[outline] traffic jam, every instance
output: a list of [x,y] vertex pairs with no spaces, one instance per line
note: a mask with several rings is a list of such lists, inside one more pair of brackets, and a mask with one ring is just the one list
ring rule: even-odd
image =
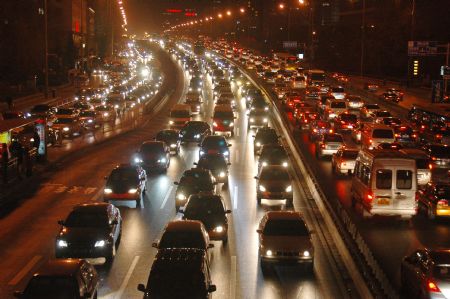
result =
[[[145,280],[133,286],[141,298],[225,298],[231,289],[226,283],[231,277],[217,274],[220,261],[217,250],[227,250],[232,233],[234,246],[246,246],[245,239],[255,239],[250,255],[256,258],[255,271],[269,282],[282,266],[300,266],[302,273],[317,276],[316,253],[322,252],[316,224],[305,215],[307,208],[299,199],[303,187],[298,181],[296,150],[319,178],[319,188],[327,189],[349,212],[359,228],[368,233],[388,230],[385,220],[397,230],[386,239],[374,234],[373,242],[390,242],[415,226],[402,225],[424,217],[427,226],[448,226],[450,186],[449,116],[447,112],[416,106],[409,110],[390,109],[403,101],[405,96],[401,90],[390,88],[382,91],[378,85],[369,83],[357,94],[348,90],[351,79],[342,74],[333,74],[317,69],[305,69],[296,57],[279,55],[267,57],[224,40],[210,41],[173,40],[169,38],[156,42],[182,70],[184,85],[182,95],[170,109],[160,130],[139,140],[141,144],[105,175],[98,198],[92,202],[81,202],[68,211],[67,217],[58,221],[59,231],[54,239],[54,259],[43,265],[15,295],[20,298],[35,298],[39,293],[44,297],[53,285],[51,298],[71,298],[83,288],[82,298],[102,298],[105,284],[99,264],[112,265],[123,246],[123,226],[132,220],[122,209],[145,210],[148,206],[150,189],[164,177],[173,179],[161,207],[170,204],[170,216],[158,238],[152,242],[155,254]],[[130,44],[121,52],[121,59],[104,65],[93,74],[101,82],[97,87],[82,86],[72,100],[62,105],[40,104],[25,112],[7,112],[4,118],[46,119],[46,147],[63,147],[92,132],[112,130],[126,120],[140,117],[146,106],[159,91],[166,77],[145,46]],[[422,246],[393,253],[398,260],[390,260],[393,276],[389,276],[408,298],[446,298],[450,291],[450,251],[443,246],[428,248]],[[243,204],[257,207],[246,216],[258,220],[250,225],[251,232],[244,239],[235,237],[231,227],[238,230],[235,212],[244,213]],[[58,273],[69,272],[80,276],[75,285],[58,277]],[[278,120],[288,129],[296,148],[292,146]],[[10,140],[17,140],[23,136],[21,128]],[[245,196],[238,196],[245,189]],[[323,293],[317,297],[328,297]]]

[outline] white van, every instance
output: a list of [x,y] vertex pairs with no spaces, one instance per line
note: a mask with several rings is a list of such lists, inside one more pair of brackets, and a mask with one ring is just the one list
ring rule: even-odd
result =
[[361,140],[362,148],[373,149],[377,147],[381,143],[391,143],[395,142],[395,136],[394,132],[392,128],[386,125],[380,124],[367,124],[361,132]]
[[345,100],[332,99],[328,99],[325,105],[325,117],[328,119],[333,119],[339,115],[340,114],[346,112],[348,108],[347,101]]
[[415,215],[417,211],[416,193],[417,189],[417,178],[416,161],[403,153],[393,150],[371,150],[363,149],[359,153],[355,163],[355,169],[351,188],[352,206],[364,217],[371,217],[375,215],[388,216],[399,216],[408,219]]
[[183,127],[186,122],[190,121],[192,116],[191,107],[189,104],[175,104],[171,110],[169,116],[169,126],[172,128],[179,128]]

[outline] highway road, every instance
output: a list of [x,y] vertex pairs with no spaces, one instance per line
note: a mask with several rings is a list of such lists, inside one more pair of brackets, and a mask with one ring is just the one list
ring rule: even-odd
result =
[[[287,209],[282,201],[256,206],[255,185],[256,166],[252,146],[252,131],[247,131],[247,122],[243,104],[236,89],[235,91],[240,101],[235,135],[231,140],[231,163],[229,187],[221,189],[220,194],[226,199],[227,207],[232,210],[228,245],[217,242],[211,252],[212,278],[217,287],[214,298],[334,298],[359,297],[348,281],[343,282],[344,273],[336,260],[336,256],[331,250],[332,241],[324,241],[333,231],[325,226],[316,206],[312,204],[302,185],[302,176],[294,185],[294,209],[302,212],[309,226],[316,232],[313,236],[313,242],[316,250],[314,274],[309,274],[301,268],[277,267],[269,276],[263,276],[258,263],[258,240],[256,231],[257,225],[266,210]],[[59,228],[57,220],[64,219],[74,205],[80,203],[101,200],[105,177],[116,164],[129,162],[134,152],[143,141],[151,139],[160,130],[167,127],[169,107],[180,100],[187,89],[188,75],[179,68],[172,71],[179,76],[171,76],[175,90],[160,113],[145,122],[144,126],[93,145],[63,159],[54,167],[43,174],[38,183],[23,190],[17,197],[23,198],[15,208],[3,214],[0,220],[0,269],[0,298],[11,299],[13,290],[22,289],[35,269],[46,260],[54,256],[54,240]],[[183,145],[180,155],[171,158],[171,164],[167,174],[150,174],[145,197],[141,209],[136,209],[133,203],[119,205],[124,222],[121,245],[111,266],[97,265],[101,278],[99,294],[100,298],[141,298],[142,294],[137,291],[137,284],[146,282],[156,250],[150,245],[159,237],[166,223],[180,216],[175,214],[174,201],[175,188],[173,182],[178,180],[184,170],[192,167],[198,156],[198,149],[195,144]],[[206,101],[203,114],[197,117],[209,121],[213,107],[211,93],[210,78],[205,78],[204,96]]]

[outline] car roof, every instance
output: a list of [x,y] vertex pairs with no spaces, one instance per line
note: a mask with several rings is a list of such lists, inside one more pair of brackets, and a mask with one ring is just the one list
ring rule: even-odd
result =
[[200,231],[202,227],[202,223],[200,221],[194,220],[176,220],[174,221],[170,221],[166,226],[165,231]]
[[[206,251],[201,249],[191,248],[160,248],[156,254],[154,262],[152,266],[152,271],[159,270],[167,271],[171,271],[172,267],[176,268],[180,268],[187,269],[185,268],[196,269],[194,268],[202,269],[206,256]],[[174,275],[178,275],[175,272]]]
[[77,205],[73,208],[74,212],[75,210],[92,211],[106,211],[111,205],[111,204],[104,202],[93,202],[91,203],[86,203]]
[[266,172],[270,172],[274,170],[283,171],[289,174],[289,172],[286,167],[285,167],[281,165],[268,165],[262,168],[261,169],[261,173]]
[[300,212],[292,211],[270,211],[266,213],[266,216],[268,220],[299,220],[299,219],[303,220],[302,215]]
[[80,267],[85,261],[81,259],[52,259],[43,264],[33,276],[71,276],[75,275]]
[[160,141],[153,140],[151,141],[145,141],[141,144],[143,145],[158,144],[162,146],[164,145],[164,142]]
[[446,249],[438,249],[436,250],[429,250],[428,253],[431,258],[434,262],[436,264],[450,264],[450,250]]

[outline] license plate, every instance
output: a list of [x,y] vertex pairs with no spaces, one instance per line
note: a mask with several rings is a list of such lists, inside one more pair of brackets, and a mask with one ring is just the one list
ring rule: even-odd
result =
[[401,135],[401,138],[409,138],[409,135]]
[[390,199],[388,198],[378,198],[377,203],[379,205],[389,205],[390,203]]

